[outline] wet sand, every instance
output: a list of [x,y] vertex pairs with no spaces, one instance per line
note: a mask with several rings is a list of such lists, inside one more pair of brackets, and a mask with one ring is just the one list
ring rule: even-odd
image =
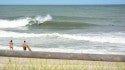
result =
[[32,52],[28,51],[23,51],[9,50],[0,50],[0,56],[13,57],[19,57],[23,58],[21,57],[28,58],[35,58],[50,59],[61,59],[76,60],[82,60],[97,61],[108,61],[121,62],[125,62],[125,55],[118,55],[114,54],[116,55],[110,54],[94,54],[80,53],[69,53],[55,52],[47,52],[33,51]]

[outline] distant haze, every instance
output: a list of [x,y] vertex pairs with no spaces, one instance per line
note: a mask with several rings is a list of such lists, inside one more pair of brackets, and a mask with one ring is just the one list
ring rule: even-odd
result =
[[102,4],[100,5],[105,4],[103,5],[108,4],[125,4],[125,0],[0,0],[0,5],[96,5],[100,4],[98,5]]

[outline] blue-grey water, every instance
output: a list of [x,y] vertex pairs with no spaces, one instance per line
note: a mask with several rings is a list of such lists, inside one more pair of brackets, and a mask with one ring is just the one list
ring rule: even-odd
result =
[[56,5],[51,6],[47,5],[46,6],[40,5],[32,6],[34,5],[21,6],[23,5],[10,5],[12,6],[6,5],[1,5],[0,8],[0,46],[2,47],[6,47],[8,46],[8,42],[12,39],[14,42],[14,47],[21,47],[22,42],[25,40],[28,42],[32,49],[33,48],[38,48],[42,51],[49,49],[48,51],[68,52],[89,53],[94,53],[115,54],[125,54],[125,5],[74,5],[60,6]]

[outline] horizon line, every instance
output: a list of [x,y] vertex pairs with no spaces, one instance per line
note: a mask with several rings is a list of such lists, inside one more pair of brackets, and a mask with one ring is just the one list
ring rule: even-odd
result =
[[125,5],[125,4],[0,4],[1,5]]

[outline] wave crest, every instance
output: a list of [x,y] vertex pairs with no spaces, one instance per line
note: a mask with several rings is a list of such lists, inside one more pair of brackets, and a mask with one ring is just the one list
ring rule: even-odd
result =
[[47,15],[43,17],[42,16],[38,16],[34,18],[30,18],[29,20],[29,24],[28,25],[36,24],[40,24],[45,22],[46,21],[51,21],[52,19],[53,18],[49,15]]
[[[43,16],[45,17],[40,16],[36,16],[35,18],[28,17],[15,19],[13,20],[6,20],[0,19],[0,28],[13,28],[20,27],[28,25],[36,24],[45,23],[43,22],[52,20],[52,16],[48,14],[49,15]],[[33,22],[35,23],[32,23]]]

